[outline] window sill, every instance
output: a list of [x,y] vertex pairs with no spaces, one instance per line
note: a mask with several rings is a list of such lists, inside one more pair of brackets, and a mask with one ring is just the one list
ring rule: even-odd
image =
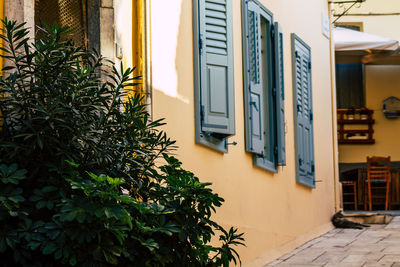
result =
[[223,139],[216,138],[212,136],[207,135],[202,132],[200,134],[197,130],[196,133],[196,143],[198,143],[202,145],[210,148],[215,150],[219,152],[226,153],[228,152],[227,142],[227,138],[221,138]]
[[273,173],[277,173],[278,172],[275,163],[274,163],[270,161],[257,156],[258,155],[253,155],[253,164],[259,168],[266,170]]
[[301,185],[311,189],[315,189],[316,188],[314,178],[298,177],[297,176],[296,182]]

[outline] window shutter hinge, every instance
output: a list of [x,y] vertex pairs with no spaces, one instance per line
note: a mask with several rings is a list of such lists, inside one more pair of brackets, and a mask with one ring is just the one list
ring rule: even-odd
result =
[[199,48],[200,56],[202,54],[203,50],[203,43],[202,34],[200,34],[199,39]]
[[275,28],[272,24],[271,29],[271,38],[274,39],[275,37]]
[[311,61],[309,61],[308,64],[308,69],[311,70]]
[[250,101],[250,106],[254,106],[254,108],[258,113],[259,109],[256,102],[254,101]]
[[273,92],[273,96],[276,96],[277,90],[275,86],[272,91]]
[[298,51],[295,51],[295,56],[296,58],[300,56],[299,55]]
[[256,154],[256,157],[264,159],[265,158],[264,151],[261,151],[261,154]]
[[278,154],[278,146],[275,146],[274,149],[274,153],[276,157]]
[[309,117],[310,115],[310,121],[313,121],[313,113],[311,111]]
[[200,119],[202,123],[204,120],[204,105],[201,105],[200,112]]
[[314,163],[312,163],[311,170],[313,172],[315,172],[315,167]]
[[301,166],[303,162],[304,161],[300,158],[298,159],[299,165],[300,166]]

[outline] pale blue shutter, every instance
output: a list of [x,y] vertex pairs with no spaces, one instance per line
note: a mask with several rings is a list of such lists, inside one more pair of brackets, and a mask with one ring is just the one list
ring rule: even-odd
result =
[[278,22],[275,22],[274,27],[275,39],[274,37],[275,45],[275,68],[276,90],[276,103],[277,125],[277,160],[279,165],[286,166],[286,157],[285,134],[285,118],[284,95],[284,80],[283,57],[283,34],[280,26]]
[[313,119],[312,106],[311,83],[311,54],[310,47],[304,43],[301,39],[294,34],[292,34],[292,48],[294,52],[293,58],[294,84],[294,99],[295,127],[296,157],[297,181],[302,184],[312,187],[316,187],[315,186],[314,146],[313,143]]
[[235,134],[234,113],[234,99],[233,60],[232,29],[232,5],[230,0],[199,0],[199,38],[200,42],[199,46],[200,60],[200,83],[201,91],[200,95],[201,115],[201,129],[203,132],[225,136]]
[[246,78],[246,82],[244,90],[245,111],[246,143],[246,151],[261,155],[264,155],[264,117],[263,78],[262,80],[263,71],[261,61],[261,50],[260,15],[260,9],[258,5],[251,1],[247,4],[247,12],[245,20],[244,30],[246,35],[246,40],[244,44],[244,48],[246,57],[245,72]]

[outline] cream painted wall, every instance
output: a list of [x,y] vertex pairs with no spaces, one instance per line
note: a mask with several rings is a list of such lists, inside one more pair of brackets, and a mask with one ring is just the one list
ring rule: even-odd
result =
[[121,62],[125,67],[132,67],[132,1],[120,0],[113,0],[114,10],[115,43],[114,46],[119,46],[122,48],[122,52],[123,56],[120,58],[115,57],[115,61],[118,66]]
[[[382,104],[383,100],[390,96],[400,97],[400,66],[377,66],[367,65],[365,68],[365,81],[366,103],[367,107],[374,110],[374,117],[375,121],[374,130],[375,145],[339,145],[339,161],[342,163],[347,163],[366,162],[366,157],[374,155],[379,156],[391,156],[392,161],[400,161],[400,147],[397,136],[400,131],[400,121],[395,119],[391,120],[385,118],[382,112]],[[400,32],[397,25],[400,25],[400,15],[395,16],[345,16],[339,19],[338,22],[363,22],[365,32],[387,37],[400,41]],[[396,0],[368,0],[358,8],[352,9],[350,13],[400,13],[400,1]]]
[[[321,13],[328,14],[327,0],[308,0],[306,5],[303,1],[293,0],[264,0],[260,1],[274,14],[274,19],[280,22],[283,30],[284,38],[285,101],[287,128],[286,140],[287,148],[287,166],[279,169],[277,174],[255,168],[250,154],[245,152],[244,139],[241,21],[241,0],[233,0],[235,109],[236,133],[230,140],[238,142],[238,146],[230,146],[228,154],[222,154],[195,143],[192,23],[192,0],[151,0],[151,36],[153,96],[153,115],[155,119],[166,118],[167,124],[165,128],[170,137],[176,140],[179,147],[176,154],[186,168],[193,171],[203,181],[213,182],[213,187],[225,200],[225,204],[219,209],[215,217],[222,225],[235,226],[245,233],[247,248],[239,248],[243,263],[250,266],[262,266],[272,259],[314,237],[331,229],[330,218],[334,211],[334,175],[331,92],[329,45],[329,40],[321,34]],[[314,115],[316,172],[317,188],[312,190],[296,183],[295,179],[292,86],[290,33],[294,32],[312,47],[312,76]]]
[[391,156],[391,161],[400,161],[400,146],[398,140],[399,140],[400,126],[400,119],[387,119],[383,114],[382,108],[383,100],[390,96],[395,96],[400,98],[400,66],[366,66],[365,70],[366,88],[366,106],[374,111],[374,117],[375,121],[374,128],[375,145],[340,145],[339,148],[340,162],[346,163],[355,162],[366,162],[366,156],[370,156],[374,155],[379,156]]

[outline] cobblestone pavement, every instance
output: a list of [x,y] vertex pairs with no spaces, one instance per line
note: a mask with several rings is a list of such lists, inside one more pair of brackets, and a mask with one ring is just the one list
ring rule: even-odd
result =
[[279,267],[288,266],[357,266],[383,266],[400,267],[400,216],[396,216],[388,225],[380,225],[376,224],[362,230],[352,229],[335,229],[322,236],[311,241],[305,244],[275,261],[264,266],[275,266]]

